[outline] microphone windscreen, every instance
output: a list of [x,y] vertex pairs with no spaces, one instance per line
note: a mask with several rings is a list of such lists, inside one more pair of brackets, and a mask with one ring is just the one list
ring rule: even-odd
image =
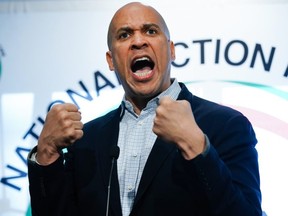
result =
[[117,160],[119,156],[120,150],[120,148],[116,145],[112,145],[114,146],[111,146],[110,152],[110,156],[113,158],[115,158]]

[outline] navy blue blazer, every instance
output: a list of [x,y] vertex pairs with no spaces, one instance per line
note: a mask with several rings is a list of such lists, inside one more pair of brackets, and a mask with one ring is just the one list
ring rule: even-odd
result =
[[[131,215],[136,216],[204,216],[208,215],[235,216],[255,216],[261,215],[261,197],[257,153],[255,146],[257,142],[254,131],[248,119],[239,112],[230,108],[208,101],[191,94],[184,84],[180,84],[182,89],[178,99],[189,101],[197,123],[210,140],[211,146],[207,156],[200,155],[189,161],[185,160],[175,144],[165,142],[158,137],[153,147],[146,164],[144,170],[132,209]],[[71,215],[84,216],[95,215],[104,216],[106,209],[107,190],[111,161],[109,152],[112,145],[117,145],[119,126],[121,115],[121,107],[84,125],[84,136],[68,149],[68,153],[64,154],[55,162],[48,166],[40,166],[28,159],[28,172],[32,211],[33,215],[43,215],[56,216]],[[117,174],[117,167],[114,167],[111,186],[111,195],[109,215],[118,216],[122,215],[119,193],[119,186]],[[35,147],[31,153],[36,151]]]

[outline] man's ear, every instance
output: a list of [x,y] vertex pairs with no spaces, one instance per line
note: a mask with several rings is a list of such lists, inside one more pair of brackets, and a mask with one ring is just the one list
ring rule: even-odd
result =
[[174,61],[176,57],[175,51],[175,47],[173,41],[170,41],[170,47],[171,57],[172,61]]
[[111,51],[107,51],[106,54],[106,60],[108,64],[110,70],[113,71],[114,71],[114,66],[112,58],[112,52]]

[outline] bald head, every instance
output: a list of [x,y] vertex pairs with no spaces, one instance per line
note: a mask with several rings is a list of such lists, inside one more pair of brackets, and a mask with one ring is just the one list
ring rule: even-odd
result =
[[117,30],[117,26],[125,25],[129,25],[131,20],[134,18],[136,19],[137,18],[141,15],[146,18],[147,18],[147,22],[150,22],[149,18],[150,19],[156,20],[158,25],[160,26],[165,34],[168,40],[170,40],[170,33],[165,21],[159,12],[152,7],[150,6],[144,5],[141,3],[137,2],[133,2],[125,5],[116,11],[110,23],[107,36],[107,42],[109,50],[111,50],[111,46],[112,40]]

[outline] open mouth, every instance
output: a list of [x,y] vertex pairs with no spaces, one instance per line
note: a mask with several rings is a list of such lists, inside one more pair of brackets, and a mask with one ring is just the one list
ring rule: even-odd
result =
[[153,69],[155,65],[155,63],[148,57],[140,57],[142,58],[138,58],[133,61],[131,67],[132,72],[138,76],[147,76]]

